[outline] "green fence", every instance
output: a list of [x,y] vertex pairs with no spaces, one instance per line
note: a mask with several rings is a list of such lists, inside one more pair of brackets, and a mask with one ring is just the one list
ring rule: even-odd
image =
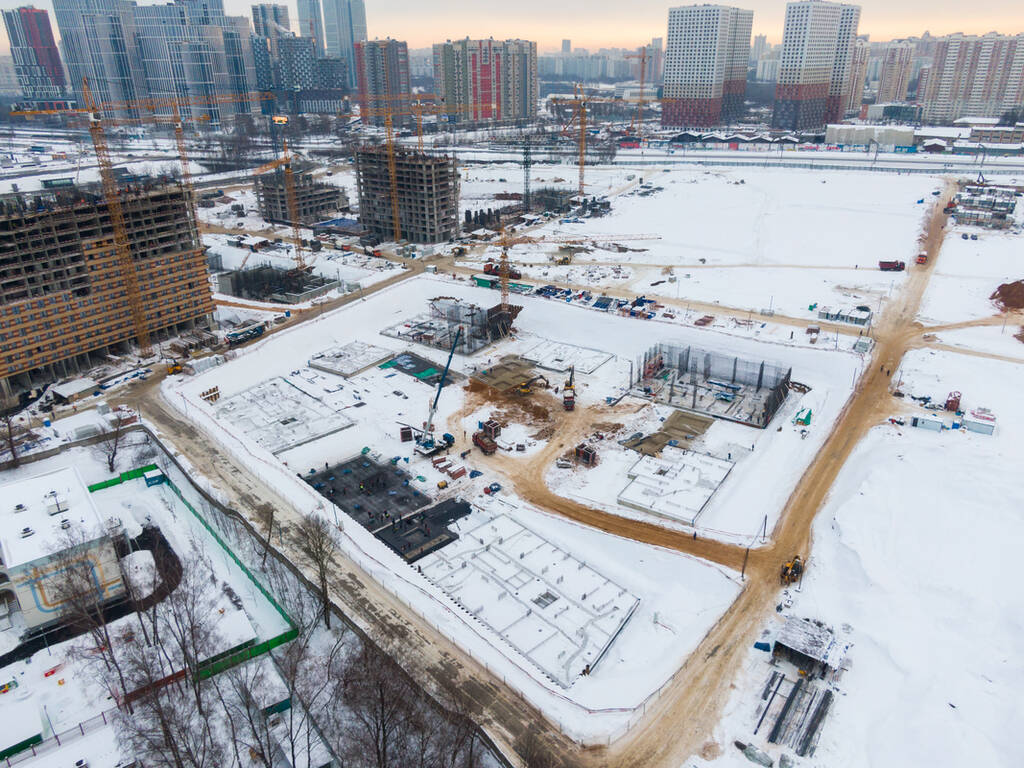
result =
[[[185,506],[189,510],[258,590],[270,603],[289,627],[285,632],[260,643],[233,648],[204,661],[200,665],[200,678],[205,679],[264,654],[277,647],[298,638],[298,631],[293,621],[270,593],[238,557],[206,519],[197,511],[170,479],[166,477],[165,482]],[[89,486],[89,491],[92,492],[117,485],[129,480],[141,478],[144,473],[159,468],[155,465],[149,465],[122,473],[117,477]]]
[[144,473],[153,470],[158,470],[157,466],[152,464],[125,472],[116,477],[88,486],[88,491],[93,492],[114,486],[129,480],[141,478]]
[[33,746],[42,742],[42,738],[41,734],[37,734],[7,748],[0,751],[0,760],[5,760],[10,757]]

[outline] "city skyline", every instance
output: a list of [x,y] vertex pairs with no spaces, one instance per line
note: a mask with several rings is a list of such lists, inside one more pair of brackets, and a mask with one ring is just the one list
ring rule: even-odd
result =
[[[571,38],[573,46],[590,49],[619,47],[632,48],[665,33],[669,8],[693,3],[641,0],[631,5],[628,14],[622,13],[621,4],[605,1],[568,3],[556,8],[534,0],[517,3],[513,10],[499,11],[465,0],[442,0],[431,5],[429,13],[409,14],[406,0],[377,0],[367,4],[367,23],[369,39],[389,37],[406,41],[411,49],[421,49],[449,39],[498,37],[536,40],[539,54],[560,50],[562,38]],[[907,0],[896,5],[875,0],[859,3],[863,9],[861,32],[878,41],[921,35],[925,30],[936,36],[954,33],[981,34],[994,31],[1005,35],[1024,34],[1024,7],[1010,0],[985,0],[972,6],[969,19],[957,8],[942,12],[923,0]],[[781,43],[785,0],[756,0],[738,5],[754,12],[753,35],[765,34],[771,44]],[[28,5],[52,12],[52,0],[0,0],[0,9],[11,9]],[[250,17],[253,0],[223,0],[228,14]],[[294,29],[298,28],[297,0],[286,0]],[[0,49],[6,56],[9,47],[5,31],[0,33]],[[168,1],[137,0],[140,5],[162,4]]]

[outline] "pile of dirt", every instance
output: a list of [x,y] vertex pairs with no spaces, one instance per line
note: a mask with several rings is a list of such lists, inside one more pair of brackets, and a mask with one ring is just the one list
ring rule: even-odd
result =
[[1019,280],[1014,282],[1001,284],[998,288],[989,298],[995,301],[1003,310],[1024,309],[1024,280]]
[[1019,330],[1013,337],[1024,343],[1024,325]]

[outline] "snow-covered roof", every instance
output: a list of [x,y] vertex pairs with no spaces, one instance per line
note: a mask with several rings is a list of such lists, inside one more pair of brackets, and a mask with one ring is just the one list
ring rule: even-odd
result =
[[993,117],[977,117],[965,116],[954,121],[954,125],[976,125],[980,126],[987,125],[998,125],[1000,119]]
[[95,380],[88,378],[79,378],[52,387],[51,392],[57,396],[66,399],[70,398],[87,391],[97,388],[98,384]]
[[[69,466],[24,479],[17,480],[0,487],[0,550],[4,567],[8,569],[27,564],[48,556],[59,550],[63,531],[60,524],[66,519],[71,527],[76,526],[97,537],[103,535],[100,517],[88,489],[75,468]],[[33,532],[23,538],[22,532],[27,528]]]
[[838,642],[831,628],[807,619],[789,616],[775,641],[788,648],[825,664],[834,670],[840,663],[847,647]]
[[946,143],[944,140],[937,138],[933,138],[925,141],[923,143],[924,146],[939,146],[946,147]]

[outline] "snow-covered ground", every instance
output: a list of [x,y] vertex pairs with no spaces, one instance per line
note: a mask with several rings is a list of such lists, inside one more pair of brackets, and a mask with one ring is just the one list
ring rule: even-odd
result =
[[[1016,727],[1024,718],[1024,703],[1018,693],[1024,681],[1024,669],[1019,662],[1024,634],[1024,594],[1016,586],[1016,543],[1024,534],[1024,488],[1019,481],[1024,410],[1018,395],[1018,364],[917,349],[900,366],[906,392],[939,396],[953,388],[963,391],[963,408],[990,407],[998,416],[998,428],[992,437],[951,429],[939,433],[887,424],[875,427],[856,449],[840,475],[814,525],[812,556],[800,591],[789,591],[794,604],[786,612],[821,619],[839,630],[847,626],[851,664],[838,683],[839,695],[825,724],[812,764],[825,766],[964,765],[1016,766],[1024,760],[1024,746]],[[715,737],[726,751],[716,766],[751,765],[730,745],[734,739],[749,741],[759,713],[760,693],[770,670],[764,653],[752,649]],[[779,624],[767,624],[769,642]],[[762,748],[767,729],[754,739]]]
[[[996,315],[999,310],[990,297],[1001,284],[1024,279],[1024,266],[1021,255],[1024,238],[1019,232],[1008,231],[1002,232],[985,230],[971,226],[952,227],[945,241],[918,316],[925,324],[953,323]],[[1018,224],[1024,223],[1024,205],[1019,202],[1016,217]],[[963,239],[964,235],[976,235],[978,240]]]

